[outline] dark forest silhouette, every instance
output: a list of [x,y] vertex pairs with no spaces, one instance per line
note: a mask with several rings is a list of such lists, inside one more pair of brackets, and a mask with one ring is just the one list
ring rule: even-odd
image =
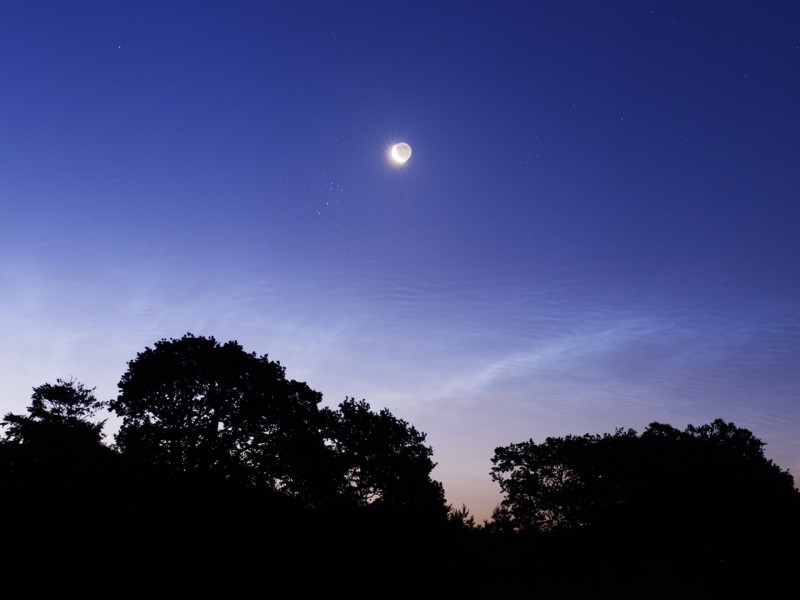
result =
[[[18,585],[30,596],[74,589],[85,596],[130,597],[176,596],[251,597],[337,591],[360,597],[431,592],[475,598],[499,592],[548,597],[613,593],[618,597],[707,597],[745,591],[763,597],[795,583],[800,548],[800,496],[790,475],[764,456],[764,444],[749,431],[722,420],[682,430],[654,422],[641,435],[633,430],[514,443],[495,450],[491,475],[505,495],[490,521],[477,526],[467,508],[448,507],[441,484],[430,477],[435,464],[424,434],[386,409],[375,412],[367,402],[347,398],[335,409],[320,407],[321,395],[303,383],[287,379],[281,364],[245,351],[239,344],[188,334],[179,339],[162,340],[137,355],[120,379],[118,398],[104,403],[80,382],[60,380],[34,388],[27,414],[6,414],[0,450],[3,583]],[[112,445],[105,444],[97,412],[107,407],[123,420]]]

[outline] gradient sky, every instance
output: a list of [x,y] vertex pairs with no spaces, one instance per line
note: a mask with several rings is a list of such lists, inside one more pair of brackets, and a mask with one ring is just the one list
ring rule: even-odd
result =
[[[0,5],[0,410],[22,412],[35,385],[73,376],[110,400],[129,359],[161,338],[209,334],[282,362],[290,378],[305,381],[334,406],[350,395],[391,411],[427,433],[449,501],[484,520],[501,498],[489,475],[494,447],[554,435],[599,433],[661,421],[681,428],[722,418],[754,431],[776,463],[800,475],[800,4],[794,1],[425,2],[66,2],[25,0]],[[402,169],[388,163],[387,149],[398,140],[412,144],[414,155]]]

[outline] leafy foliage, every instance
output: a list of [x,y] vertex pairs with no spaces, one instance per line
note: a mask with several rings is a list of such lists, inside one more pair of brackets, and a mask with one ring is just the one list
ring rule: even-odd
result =
[[444,498],[441,484],[430,479],[430,474],[435,465],[432,459],[432,449],[424,443],[426,436],[405,421],[397,418],[387,409],[374,413],[367,402],[347,398],[336,411],[326,410],[326,437],[340,475],[339,492],[363,508],[374,503],[395,507],[421,507],[425,505],[444,510]]
[[[275,589],[275,582],[319,548],[337,547],[312,580],[287,582],[288,592],[311,591],[317,581],[352,594],[353,579],[342,575],[358,563],[375,583],[362,582],[361,591],[371,594],[391,579],[417,591],[432,580],[467,597],[527,593],[533,580],[545,596],[582,597],[602,587],[638,595],[658,576],[664,597],[713,596],[751,587],[755,595],[774,595],[790,581],[800,553],[800,501],[791,476],[764,457],[764,444],[750,432],[720,420],[682,430],[654,422],[642,433],[620,429],[612,434],[569,436],[496,448],[491,474],[506,495],[490,522],[478,527],[466,507],[446,506],[441,484],[430,477],[435,464],[424,434],[386,409],[375,412],[367,402],[348,398],[335,409],[319,409],[320,395],[303,383],[287,380],[281,365],[245,351],[235,342],[222,343],[188,334],[179,340],[161,340],[131,361],[112,407],[123,419],[115,454],[101,442],[103,422],[93,421],[104,404],[79,382],[62,380],[35,388],[27,414],[5,416],[6,437],[0,441],[0,507],[6,515],[0,559],[23,580],[44,586],[42,596],[60,593],[67,581],[106,596],[110,590],[142,595],[153,589],[250,596],[254,589]],[[108,532],[116,539],[115,553],[108,553]],[[694,587],[699,572],[708,573],[701,588]]]
[[94,397],[94,390],[85,388],[82,384],[74,380],[65,381],[58,378],[56,384],[44,384],[33,389],[32,400],[26,415],[6,414],[2,423],[6,430],[6,437],[9,442],[25,445],[29,450],[37,449],[51,449],[53,454],[66,451],[93,447],[101,444],[104,421],[92,423],[91,419],[106,405]]
[[665,539],[675,539],[690,532],[701,539],[757,535],[759,531],[778,530],[777,520],[796,511],[798,495],[790,475],[763,456],[764,444],[749,431],[718,419],[710,424],[678,430],[668,425],[653,423],[639,436],[634,430],[618,430],[613,434],[573,436],[546,439],[541,445],[530,441],[497,448],[493,459],[492,478],[499,483],[505,497],[495,513],[495,521],[504,528],[519,531],[573,530],[587,528],[648,535],[656,532]]
[[180,339],[162,340],[139,354],[130,363],[119,384],[120,393],[110,408],[124,420],[115,441],[121,451],[172,472],[211,475],[257,487],[265,487],[293,494],[308,494],[323,466],[325,452],[318,426],[318,404],[322,396],[304,383],[286,379],[284,367],[267,357],[245,352],[235,340],[221,345],[214,339],[187,334]]
[[447,518],[450,525],[459,529],[469,530],[473,530],[479,527],[476,523],[474,516],[470,514],[468,507],[463,502],[461,507],[457,509],[451,505],[448,505],[448,509]]

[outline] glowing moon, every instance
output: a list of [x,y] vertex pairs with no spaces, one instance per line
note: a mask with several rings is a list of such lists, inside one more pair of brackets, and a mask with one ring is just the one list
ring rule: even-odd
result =
[[402,164],[408,161],[411,156],[412,152],[410,145],[404,142],[395,144],[391,147],[390,154],[392,159],[395,163]]

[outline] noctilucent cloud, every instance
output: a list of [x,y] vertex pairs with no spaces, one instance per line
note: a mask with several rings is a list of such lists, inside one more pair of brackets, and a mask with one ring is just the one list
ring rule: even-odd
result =
[[[449,502],[485,519],[501,498],[488,473],[494,448],[513,442],[666,422],[680,428],[721,418],[750,429],[767,444],[767,455],[796,475],[800,468],[800,5],[793,1],[751,2],[438,2],[5,2],[0,19],[0,409],[23,412],[34,386],[72,376],[110,400],[129,359],[161,338],[209,334],[282,362],[291,378],[305,381],[334,406],[349,395],[390,411],[427,433]],[[413,147],[413,158],[400,168],[388,161],[390,148],[401,141]],[[109,438],[119,423],[108,420]]]

